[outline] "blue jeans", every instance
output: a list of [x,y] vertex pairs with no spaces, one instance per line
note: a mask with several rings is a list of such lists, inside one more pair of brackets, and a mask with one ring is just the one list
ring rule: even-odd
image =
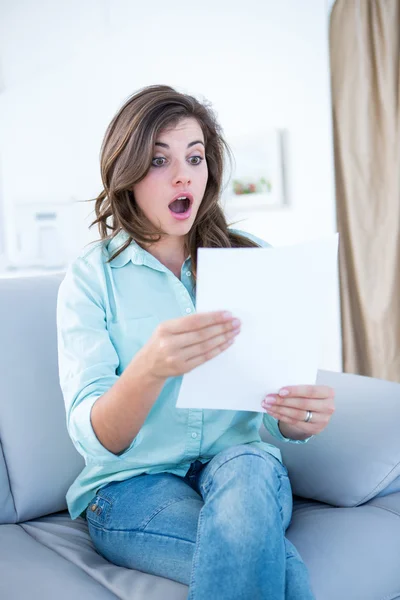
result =
[[204,465],[197,461],[193,462],[184,478],[165,473],[153,475],[145,474],[119,482],[112,482],[100,489],[87,508],[86,515],[91,538],[98,552],[108,560],[118,565],[171,579],[189,585],[189,600],[262,600],[314,600],[307,570],[296,549],[284,536],[291,519],[292,507],[292,494],[286,468],[274,457],[266,452],[247,445],[237,445],[221,452]]

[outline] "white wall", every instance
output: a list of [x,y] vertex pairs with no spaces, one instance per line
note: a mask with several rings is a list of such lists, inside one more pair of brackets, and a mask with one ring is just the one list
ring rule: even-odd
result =
[[[166,83],[211,101],[228,137],[270,127],[283,127],[289,131],[290,208],[283,211],[269,211],[251,216],[241,226],[275,244],[285,244],[335,231],[335,215],[328,49],[328,16],[332,0],[248,0],[244,2],[225,0],[190,3],[180,1],[141,3],[129,0],[71,0],[67,3],[44,0],[3,0],[3,15],[0,33],[4,89],[0,96],[2,187],[7,218],[6,239],[9,256],[17,251],[13,213],[16,202],[64,202],[96,196],[100,189],[99,154],[101,141],[108,122],[127,96],[145,84]],[[97,236],[97,232],[87,233],[87,205],[78,205],[71,214],[64,234],[70,252]],[[330,343],[324,353],[324,368],[340,369],[340,337],[338,296],[333,293]]]

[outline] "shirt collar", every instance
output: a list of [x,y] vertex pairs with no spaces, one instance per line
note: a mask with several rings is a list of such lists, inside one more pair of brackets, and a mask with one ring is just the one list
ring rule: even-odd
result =
[[[125,266],[130,260],[135,264],[144,264],[143,255],[144,251],[133,239],[128,247],[123,250],[119,255],[110,262],[110,266],[113,268],[119,268]],[[121,230],[107,245],[107,251],[110,258],[118,249],[122,247],[129,238],[129,236],[125,231]]]
[[[112,268],[119,268],[125,266],[130,260],[133,264],[140,265],[144,265],[161,270],[166,270],[166,267],[151,254],[141,247],[135,240],[132,240],[128,247],[109,263]],[[128,239],[130,237],[123,229],[107,244],[107,251],[110,258]],[[190,256],[184,262],[190,261]]]

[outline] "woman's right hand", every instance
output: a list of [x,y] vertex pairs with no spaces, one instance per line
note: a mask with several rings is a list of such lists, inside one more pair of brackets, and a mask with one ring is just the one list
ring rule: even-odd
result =
[[165,321],[158,326],[149,340],[143,347],[140,352],[145,359],[151,376],[162,379],[175,376],[179,376],[189,372],[196,367],[216,356],[229,347],[234,341],[236,336],[240,331],[240,321],[234,318],[230,313],[220,311],[216,312],[199,313]]

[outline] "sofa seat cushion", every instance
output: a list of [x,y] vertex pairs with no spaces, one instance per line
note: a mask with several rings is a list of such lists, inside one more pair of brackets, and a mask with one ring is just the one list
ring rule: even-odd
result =
[[[363,506],[351,508],[337,508],[314,501],[295,498],[292,522],[287,533],[288,537],[298,549],[309,569],[316,600],[371,600],[400,598],[400,493],[375,499]],[[85,589],[84,597],[100,599],[119,598],[126,600],[183,600],[187,598],[187,587],[167,579],[112,565],[95,551],[88,532],[86,521],[81,518],[72,521],[66,511],[16,525],[0,525],[0,564],[5,567],[0,582],[0,597],[25,598],[32,585],[37,586],[37,596],[44,600],[70,598],[73,591],[79,599]],[[19,575],[22,571],[26,575],[23,581]]]
[[314,501],[296,499],[294,507],[292,522],[288,531],[288,537],[297,548],[309,569],[313,588],[317,600],[394,600],[400,598],[400,492],[381,498],[377,498],[362,506],[346,508],[338,508]]
[[39,598],[43,600],[69,600],[73,599],[98,600],[115,600],[116,596],[109,590],[104,587],[81,568],[57,552],[36,541],[21,525],[9,524],[1,524],[0,531],[0,598],[4,600],[20,600],[28,598]]
[[[96,552],[89,535],[86,521],[80,517],[72,522],[67,511],[58,513],[20,524],[22,528],[37,544],[50,550],[72,566],[82,571],[82,575],[90,579],[104,589],[105,598],[116,597],[125,600],[187,600],[187,586],[164,578],[117,566],[109,562]],[[49,596],[40,596],[42,600],[53,600],[57,595],[49,591]],[[88,597],[81,594],[76,598],[84,598]]]

